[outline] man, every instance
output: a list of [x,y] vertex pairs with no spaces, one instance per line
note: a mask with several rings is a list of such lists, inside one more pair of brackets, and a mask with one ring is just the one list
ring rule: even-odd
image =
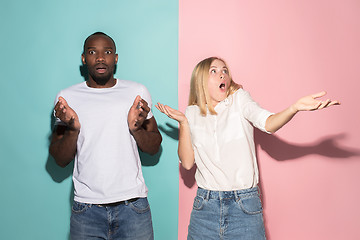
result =
[[75,158],[73,175],[74,189],[74,203],[72,209],[70,233],[72,239],[88,239],[92,237],[104,239],[153,239],[153,230],[150,210],[147,198],[147,188],[144,182],[138,150],[154,155],[159,149],[162,139],[155,120],[147,103],[151,106],[151,98],[149,93],[143,85],[135,82],[115,79],[114,72],[118,57],[113,39],[100,31],[91,35],[85,40],[82,61],[88,71],[88,79],[84,82],[77,84],[59,92],[57,96],[54,111],[57,118],[49,150],[58,165],[65,167]]

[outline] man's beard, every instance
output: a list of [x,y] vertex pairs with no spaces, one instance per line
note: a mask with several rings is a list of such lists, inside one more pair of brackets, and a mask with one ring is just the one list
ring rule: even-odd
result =
[[96,73],[89,71],[89,74],[94,81],[99,85],[103,86],[111,79],[112,75],[112,71],[109,71],[105,74],[99,75]]

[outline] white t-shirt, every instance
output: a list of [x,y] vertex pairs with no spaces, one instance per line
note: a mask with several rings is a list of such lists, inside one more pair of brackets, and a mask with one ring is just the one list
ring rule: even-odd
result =
[[188,119],[197,168],[195,176],[196,181],[199,187],[209,190],[222,191],[226,191],[246,189],[256,186],[259,181],[254,140],[253,125],[261,130],[266,132],[265,127],[266,120],[272,113],[260,107],[251,97],[249,93],[242,89],[240,89],[215,106],[216,115],[211,115],[208,110],[207,116],[201,116],[198,105],[191,105],[186,108],[185,114]]
[[[108,88],[89,88],[85,82],[77,84],[59,92],[54,103],[58,102],[58,97],[61,96],[66,100],[68,104],[78,115],[81,127],[77,143],[77,152],[75,158],[73,175],[74,189],[74,200],[79,202],[97,204],[101,204],[121,201],[137,197],[146,197],[148,191],[143,178],[140,159],[136,142],[129,130],[127,120],[128,112],[138,94],[148,102],[149,108],[152,104],[149,92],[144,85],[135,82],[122,80],[117,80],[115,86]],[[149,112],[147,119],[153,117],[152,112]],[[64,124],[58,118],[56,124]]]

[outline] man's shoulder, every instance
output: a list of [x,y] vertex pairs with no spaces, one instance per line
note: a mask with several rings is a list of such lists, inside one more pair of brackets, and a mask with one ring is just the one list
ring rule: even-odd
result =
[[65,92],[76,91],[76,90],[84,88],[86,84],[85,80],[84,82],[81,82],[70,86],[60,91]]
[[146,88],[145,85],[144,85],[141,83],[129,80],[125,80],[117,79],[118,83],[118,87],[125,88]]

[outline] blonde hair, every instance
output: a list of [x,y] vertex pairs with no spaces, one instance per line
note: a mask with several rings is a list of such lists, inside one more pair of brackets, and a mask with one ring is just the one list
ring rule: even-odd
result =
[[200,112],[203,116],[207,116],[207,108],[211,114],[215,115],[217,114],[212,105],[210,100],[210,96],[208,91],[207,84],[208,84],[209,72],[211,64],[214,60],[218,60],[223,61],[226,67],[227,67],[230,79],[230,86],[227,91],[227,97],[235,92],[239,87],[232,79],[228,66],[224,60],[220,58],[216,57],[211,57],[203,60],[196,65],[192,73],[191,79],[189,99],[188,105],[196,105],[200,107]]

